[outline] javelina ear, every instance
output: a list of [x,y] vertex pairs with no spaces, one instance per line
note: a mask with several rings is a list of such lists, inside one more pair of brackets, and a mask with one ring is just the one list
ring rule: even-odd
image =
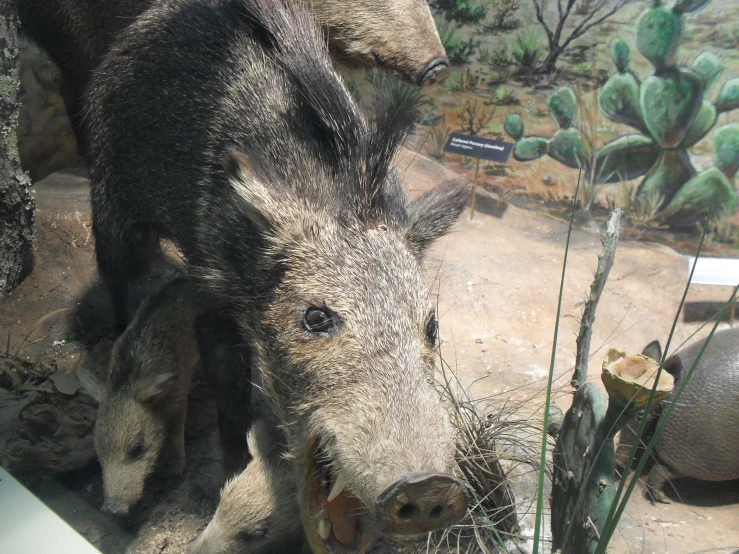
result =
[[650,343],[643,349],[642,354],[643,355],[652,359],[660,363],[662,356],[662,349],[659,340],[655,340]]
[[88,369],[80,366],[75,373],[81,385],[82,390],[94,398],[98,403],[102,403],[108,395],[108,388],[106,384]]
[[268,444],[268,433],[269,431],[265,422],[261,420],[257,420],[253,422],[247,436],[247,444],[249,453],[254,459],[263,458],[268,454],[267,450]]
[[267,167],[248,154],[234,149],[227,154],[225,162],[226,173],[234,190],[243,202],[246,216],[262,231],[273,233],[279,227],[291,205],[289,192],[271,176]]
[[471,187],[466,183],[459,181],[454,181],[442,186],[434,188],[411,202],[409,209],[409,226],[406,233],[406,237],[414,253],[419,259],[423,258],[426,250],[435,240],[448,233],[458,218],[468,199]]
[[135,397],[138,402],[144,403],[153,403],[163,396],[169,393],[177,381],[177,375],[170,373],[164,373],[145,378],[137,382],[135,386]]

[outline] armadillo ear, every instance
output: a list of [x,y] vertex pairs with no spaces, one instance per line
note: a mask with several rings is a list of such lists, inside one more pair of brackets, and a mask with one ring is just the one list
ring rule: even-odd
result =
[[445,185],[432,189],[416,199],[409,205],[409,226],[406,234],[406,238],[415,255],[421,260],[424,256],[426,249],[436,240],[449,232],[457,220],[468,199],[471,187],[466,183],[459,181],[454,181]]
[[245,214],[261,232],[273,233],[281,227],[281,223],[285,221],[286,213],[294,205],[289,191],[274,178],[273,173],[262,163],[257,162],[255,157],[238,150],[232,150],[226,155],[225,166],[226,174],[233,189],[242,203]]
[[642,352],[642,355],[650,358],[654,360],[659,363],[662,357],[662,349],[659,340],[654,340],[645,347]]
[[136,385],[135,393],[135,397],[138,402],[145,403],[153,403],[164,396],[170,393],[177,382],[177,375],[170,373],[164,373],[140,380]]
[[87,368],[80,366],[75,373],[81,385],[83,391],[87,393],[99,403],[103,402],[107,396],[108,392],[108,388],[105,382],[100,379]]

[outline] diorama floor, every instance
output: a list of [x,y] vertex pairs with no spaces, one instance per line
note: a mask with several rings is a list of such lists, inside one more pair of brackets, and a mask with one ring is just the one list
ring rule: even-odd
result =
[[[438,294],[443,356],[475,398],[531,400],[529,407],[542,405],[548,371],[567,225],[550,217],[516,208],[481,190],[473,220],[466,211],[454,233],[437,245],[427,260],[427,279]],[[0,301],[0,325],[3,342],[9,332],[11,347],[32,331],[22,357],[53,362],[60,371],[73,370],[93,344],[108,333],[107,301],[97,280],[90,224],[87,182],[78,172],[56,173],[35,185],[38,213],[34,270],[17,290]],[[132,524],[123,528],[97,512],[102,501],[99,475],[93,466],[57,481],[45,475],[26,475],[27,485],[105,553],[181,553],[204,525],[215,507],[221,478],[214,409],[203,384],[195,384],[188,430],[188,475],[183,483],[158,480]],[[647,243],[622,241],[599,307],[595,323],[590,378],[599,380],[601,360],[609,346],[634,354],[655,338],[665,343],[687,279],[687,260],[668,248]],[[730,553],[739,548],[739,483],[706,484],[683,479],[674,484],[672,505],[652,504],[645,498],[643,487],[637,488],[610,548],[610,553],[685,553],[709,550]],[[565,411],[569,404],[568,383],[574,363],[575,341],[580,317],[601,246],[596,225],[572,232],[555,365],[557,404]],[[689,294],[685,314],[677,325],[676,346],[688,339],[729,296],[731,291],[712,287],[695,287]],[[416,195],[454,176],[446,168],[406,150],[399,159],[409,194]],[[518,501],[529,504],[530,486],[516,492]],[[41,318],[59,309],[67,309],[36,325]]]

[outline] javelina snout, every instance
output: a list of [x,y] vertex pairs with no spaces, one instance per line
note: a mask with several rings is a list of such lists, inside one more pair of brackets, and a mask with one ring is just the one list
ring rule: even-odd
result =
[[312,4],[315,15],[325,28],[332,56],[338,61],[350,66],[377,67],[394,74],[405,81],[418,86],[429,85],[443,81],[449,73],[449,63],[426,0],[375,0],[371,2],[354,1],[348,2],[333,0],[316,0]]
[[463,516],[467,505],[466,493],[463,483],[452,475],[444,474],[429,474],[419,473],[402,477],[383,492],[378,499],[376,513],[379,528],[387,534],[404,535],[418,534],[453,525]]

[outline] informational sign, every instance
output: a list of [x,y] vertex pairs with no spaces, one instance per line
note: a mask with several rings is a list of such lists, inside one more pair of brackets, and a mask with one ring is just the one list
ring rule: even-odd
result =
[[465,156],[501,163],[506,163],[511,155],[514,145],[513,143],[457,133],[452,133],[444,149],[447,152],[458,154]]

